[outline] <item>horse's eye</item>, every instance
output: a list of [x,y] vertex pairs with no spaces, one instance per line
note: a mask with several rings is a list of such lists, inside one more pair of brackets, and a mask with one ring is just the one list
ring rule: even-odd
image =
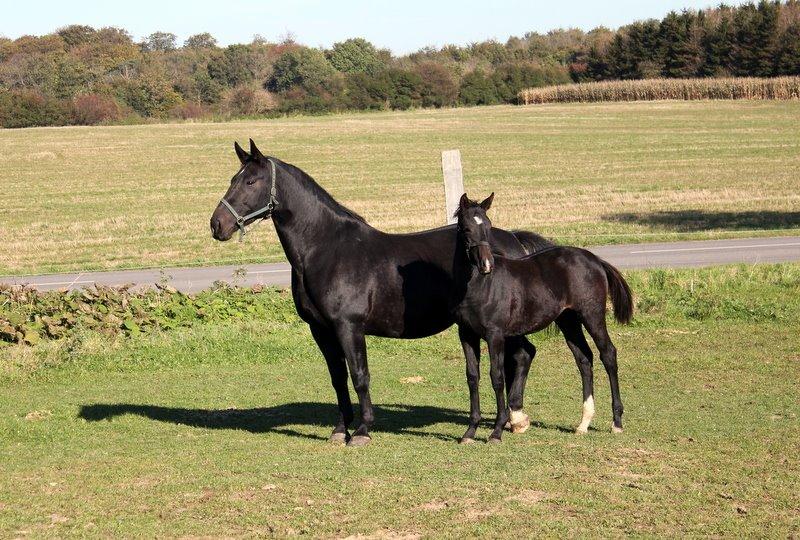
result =
[[256,181],[256,179],[254,178],[246,181],[246,185],[253,185]]

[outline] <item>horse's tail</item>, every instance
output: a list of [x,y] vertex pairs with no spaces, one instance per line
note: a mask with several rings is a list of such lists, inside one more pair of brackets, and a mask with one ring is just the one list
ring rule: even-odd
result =
[[535,253],[545,248],[554,246],[555,244],[551,241],[535,233],[527,231],[513,230],[512,233],[522,245],[528,255]]
[[633,314],[633,301],[631,289],[619,271],[613,266],[600,258],[600,261],[605,271],[609,287],[609,295],[611,299],[615,318],[620,324],[627,324],[631,321]]

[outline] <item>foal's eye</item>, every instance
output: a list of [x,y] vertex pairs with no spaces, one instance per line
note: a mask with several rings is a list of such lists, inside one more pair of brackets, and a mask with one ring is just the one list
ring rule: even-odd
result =
[[246,185],[253,185],[256,181],[256,179],[254,178],[246,181]]

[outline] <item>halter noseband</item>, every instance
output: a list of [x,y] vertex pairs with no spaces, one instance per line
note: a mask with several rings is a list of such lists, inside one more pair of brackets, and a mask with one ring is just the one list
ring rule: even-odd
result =
[[246,221],[264,214],[263,219],[268,219],[272,214],[275,207],[278,202],[276,198],[276,167],[275,163],[271,158],[266,158],[271,167],[271,184],[268,204],[260,209],[243,216],[240,215],[224,197],[220,201],[230,212],[236,220],[237,227],[239,228],[239,240],[241,243],[246,232],[245,225]]
[[491,248],[491,244],[485,240],[481,240],[473,241],[467,237],[463,230],[460,226],[457,226],[457,231],[464,239],[465,249],[468,255],[472,248],[480,246],[486,246]]

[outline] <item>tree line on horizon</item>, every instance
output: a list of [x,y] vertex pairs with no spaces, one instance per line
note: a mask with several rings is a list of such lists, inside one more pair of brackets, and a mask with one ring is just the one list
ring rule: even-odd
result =
[[257,35],[250,43],[220,47],[209,33],[194,34],[180,46],[174,33],[156,32],[137,43],[125,29],[70,25],[44,36],[24,36],[14,40],[0,38],[0,126],[9,127],[143,122],[149,119],[234,118],[355,110],[374,110],[483,105],[516,102],[520,90],[564,83],[629,79],[800,75],[800,0],[763,0],[734,7],[724,5],[700,11],[671,12],[663,18],[638,21],[615,30],[599,27],[587,32],[577,29],[562,29],[509,38],[505,44],[492,40],[461,46],[427,47],[400,57],[361,38],[348,39],[325,49],[307,47],[288,37],[273,43]]

